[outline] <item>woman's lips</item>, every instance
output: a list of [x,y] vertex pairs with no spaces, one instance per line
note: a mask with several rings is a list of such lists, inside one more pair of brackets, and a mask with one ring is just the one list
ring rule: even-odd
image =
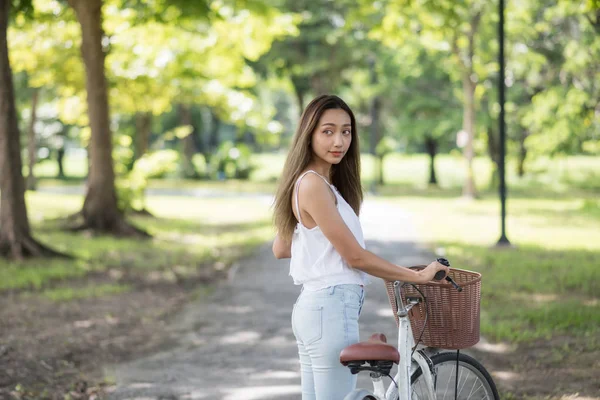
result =
[[341,157],[343,154],[343,152],[329,152],[336,157]]

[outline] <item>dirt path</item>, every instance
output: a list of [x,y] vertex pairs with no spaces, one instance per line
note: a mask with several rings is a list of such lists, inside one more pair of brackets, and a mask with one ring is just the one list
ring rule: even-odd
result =
[[[235,266],[229,280],[222,282],[211,296],[189,304],[174,318],[170,328],[171,339],[178,344],[170,350],[128,363],[105,368],[106,376],[114,380],[117,386],[108,398],[115,400],[173,400],[196,399],[227,400],[300,400],[300,377],[296,346],[290,320],[292,307],[300,291],[288,275],[289,260],[275,261],[268,245],[262,247],[255,256]],[[563,366],[548,364],[546,357],[554,345],[547,343],[525,345],[519,348],[503,345],[488,345],[483,338],[476,350],[476,355],[493,374],[501,392],[510,398],[525,398],[582,399],[595,399],[598,388],[594,381],[593,368],[581,368],[571,371]],[[409,216],[400,209],[387,204],[366,200],[361,218],[369,249],[389,260],[401,265],[421,264],[433,259],[433,255],[413,241],[418,237]],[[366,301],[360,321],[361,339],[365,339],[374,332],[384,332],[392,342],[396,340],[397,332],[382,281],[375,278],[367,288]],[[368,374],[360,374],[358,386],[371,387]],[[577,359],[568,366],[579,365]],[[593,359],[584,365],[595,365]]]
[[[117,388],[111,395],[111,399],[233,399],[240,400],[263,399],[299,399],[299,367],[295,342],[290,321],[292,307],[300,290],[288,275],[289,260],[275,261],[268,246],[264,246],[254,257],[234,267],[231,279],[221,284],[210,298],[188,305],[174,320],[171,331],[179,345],[174,349],[126,364],[107,368],[105,373],[116,380]],[[402,210],[366,200],[361,218],[369,249],[393,262],[404,265],[423,263],[433,256],[408,240],[416,236],[409,218]],[[384,332],[391,338],[395,337],[395,326],[382,281],[376,278],[367,288],[366,302],[361,317],[361,339],[376,331]]]

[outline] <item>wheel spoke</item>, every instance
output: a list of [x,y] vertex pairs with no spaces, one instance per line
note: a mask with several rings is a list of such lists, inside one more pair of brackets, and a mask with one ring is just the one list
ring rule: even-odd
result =
[[[443,353],[432,358],[434,365],[433,371],[434,383],[434,395],[436,400],[454,399],[455,394],[457,399],[466,400],[485,400],[483,399],[495,400],[499,399],[493,381],[484,367],[471,357],[461,354],[459,362],[459,371],[456,370],[456,356],[451,357],[450,353]],[[414,379],[412,390],[414,400],[429,400],[428,393],[429,389],[426,381],[423,375],[419,374]],[[448,374],[447,380],[444,374]],[[457,388],[456,394],[454,388]]]
[[456,396],[457,400],[460,396],[461,391],[462,393],[462,387],[463,389],[466,384],[468,379],[468,372],[464,374],[467,375],[464,382],[461,387],[461,385],[460,385],[463,373],[463,370],[467,368],[463,367],[461,368],[460,369],[458,379],[458,383],[455,387],[461,389],[458,389],[458,393]]
[[[469,394],[468,399],[472,397],[471,396],[472,394],[476,394],[482,388],[486,389],[485,388],[484,386],[480,381],[476,391],[474,393],[473,391],[475,387],[475,383]],[[486,397],[487,399],[487,396]]]
[[450,386],[450,381],[452,377],[454,374],[454,366],[452,366],[452,368],[449,374],[448,375],[448,380],[446,384],[446,388],[444,393],[443,400],[445,400],[446,396],[447,393]]
[[[467,384],[469,379],[469,376],[473,375],[473,386],[479,381],[478,377],[476,375],[472,374],[470,370],[467,369],[469,368],[463,367],[464,371],[465,369],[466,371],[465,375],[467,375],[464,382],[460,388],[457,398],[458,398]],[[471,394],[470,392],[469,395],[467,398],[468,399],[470,398]],[[460,385],[460,381],[459,379],[459,383]]]

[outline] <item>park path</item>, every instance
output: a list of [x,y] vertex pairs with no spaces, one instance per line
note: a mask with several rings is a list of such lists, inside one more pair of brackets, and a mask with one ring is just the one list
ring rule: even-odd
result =
[[[172,349],[127,363],[106,368],[106,374],[116,380],[116,388],[108,398],[116,400],[194,399],[249,400],[300,400],[300,378],[297,350],[290,319],[293,305],[300,291],[300,287],[294,286],[288,274],[289,260],[274,260],[269,244],[261,247],[255,255],[234,265],[229,279],[219,284],[213,294],[187,305],[181,313],[173,318],[171,333],[178,344]],[[422,264],[433,260],[433,255],[418,245],[417,235],[410,216],[397,206],[368,199],[364,203],[361,218],[368,249],[392,262],[402,265]],[[382,279],[374,278],[366,288],[366,300],[360,320],[360,334],[363,341],[374,331],[385,333],[392,342],[396,339],[396,329]],[[370,384],[367,374],[360,374],[359,385]]]

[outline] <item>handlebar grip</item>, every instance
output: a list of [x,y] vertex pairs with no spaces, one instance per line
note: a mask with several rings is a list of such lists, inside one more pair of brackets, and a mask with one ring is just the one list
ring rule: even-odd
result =
[[433,280],[438,281],[444,278],[445,272],[443,271],[438,271],[435,275],[433,279]]
[[437,258],[437,260],[436,261],[443,265],[448,266],[446,267],[450,267],[450,264],[448,260],[444,258]]
[[[444,277],[444,271],[438,271],[432,280],[441,281],[439,280],[444,279],[448,282],[456,289],[460,292],[464,289],[463,288],[454,282],[454,280],[449,276]],[[444,258],[438,258],[436,261],[450,268],[450,264],[448,260]],[[408,268],[422,269],[426,267],[425,265],[416,265],[414,266]]]
[[[445,280],[449,282],[454,288],[460,292],[463,290],[459,285],[455,283],[453,279],[449,276],[445,276]],[[448,260],[444,258],[438,258],[436,261],[445,266],[450,267],[450,264]],[[441,280],[444,276],[444,271],[438,271],[434,277],[434,280]]]
[[[438,281],[444,278],[445,274],[445,272],[443,271],[438,271],[434,277],[434,280]],[[448,260],[444,258],[437,258],[437,260],[436,261],[441,264],[448,267],[450,266],[450,264]]]

